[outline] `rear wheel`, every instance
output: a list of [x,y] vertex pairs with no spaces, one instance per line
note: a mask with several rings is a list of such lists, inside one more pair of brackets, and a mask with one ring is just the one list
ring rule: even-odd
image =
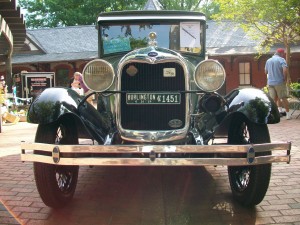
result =
[[[228,172],[230,184],[233,196],[238,202],[245,206],[253,206],[259,204],[263,199],[266,193],[268,188],[271,175],[271,164],[262,164],[264,165],[246,166],[228,166]],[[235,118],[229,132],[228,140],[228,144],[270,143],[270,138],[268,128],[266,124],[256,124],[249,122],[245,117],[239,117]],[[255,154],[257,155],[271,155],[270,151],[265,153]]]
[[[40,195],[43,201],[47,206],[55,208],[59,208],[65,206],[73,197],[76,188],[78,175],[79,166],[61,166],[49,164],[34,162],[34,174],[37,188]],[[70,121],[65,120],[59,122],[43,125],[39,125],[38,127],[35,141],[40,143],[59,144],[78,144],[78,139],[75,125]]]

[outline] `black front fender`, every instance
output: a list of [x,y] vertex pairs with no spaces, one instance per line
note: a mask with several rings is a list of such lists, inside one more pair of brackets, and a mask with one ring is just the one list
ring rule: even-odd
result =
[[77,128],[79,136],[92,138],[96,140],[100,143],[102,143],[112,127],[111,117],[108,115],[110,114],[105,111],[101,113],[96,110],[93,106],[86,102],[82,104],[80,104],[83,98],[77,94],[74,90],[67,88],[60,87],[62,88],[50,88],[43,91],[35,100],[30,106],[27,117],[28,122],[32,123],[41,124],[47,124],[55,122],[66,117],[72,117],[77,125]]
[[30,106],[27,117],[28,122],[33,123],[42,124],[46,124],[51,123],[56,121],[63,115],[67,113],[71,113],[77,115],[79,114],[77,109],[78,105],[81,100],[81,98],[76,92],[71,89],[67,88],[50,88],[43,91],[40,96],[38,96],[35,100]]
[[251,122],[263,124],[269,124],[278,123],[280,120],[280,115],[277,106],[273,100],[266,93],[259,89],[253,88],[246,88],[242,89],[238,89],[234,90],[225,97],[228,107],[228,115],[230,115],[238,112],[244,114]]

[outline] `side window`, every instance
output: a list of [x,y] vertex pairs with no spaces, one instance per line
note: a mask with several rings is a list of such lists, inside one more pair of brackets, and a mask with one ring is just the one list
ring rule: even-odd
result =
[[62,69],[57,69],[56,72],[56,86],[60,86],[67,87],[69,86],[69,69],[64,68]]
[[250,85],[251,83],[251,78],[250,63],[248,62],[240,62],[239,65],[239,84],[242,85]]

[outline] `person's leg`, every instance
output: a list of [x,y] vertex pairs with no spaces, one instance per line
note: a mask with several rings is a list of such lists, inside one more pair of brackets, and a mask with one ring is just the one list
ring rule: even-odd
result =
[[277,103],[278,98],[276,92],[276,91],[274,86],[268,86],[268,91],[270,96],[274,101],[277,105]]
[[282,98],[281,100],[286,111],[289,112],[289,103],[287,99],[288,98]]
[[283,116],[286,116],[286,111],[284,107],[284,105],[281,99],[278,98],[277,103],[276,101],[278,108],[281,118]]
[[278,97],[282,102],[286,112],[286,118],[289,119],[291,118],[289,110],[289,103],[287,99],[288,97],[287,88],[285,83],[280,85],[279,85],[275,87],[277,94]]
[[273,99],[278,108],[280,115],[283,116],[282,104],[280,100],[277,95],[276,87],[274,86],[268,86],[268,89],[270,97]]
[[285,109],[286,113],[286,119],[289,119],[287,120],[291,119],[291,115],[289,111],[289,103],[287,99],[288,98],[282,98],[281,100]]

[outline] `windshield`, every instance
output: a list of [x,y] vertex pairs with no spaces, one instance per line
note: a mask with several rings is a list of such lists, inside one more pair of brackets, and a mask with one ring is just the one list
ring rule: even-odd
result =
[[156,38],[157,46],[167,48],[177,51],[200,55],[203,50],[203,44],[204,40],[203,36],[203,25],[198,21],[184,21],[186,22],[170,23],[152,23],[126,24],[102,25],[99,30],[100,34],[100,42],[101,54],[106,55],[116,53],[132,51],[132,50],[148,46],[150,32],[155,32],[157,36]]

